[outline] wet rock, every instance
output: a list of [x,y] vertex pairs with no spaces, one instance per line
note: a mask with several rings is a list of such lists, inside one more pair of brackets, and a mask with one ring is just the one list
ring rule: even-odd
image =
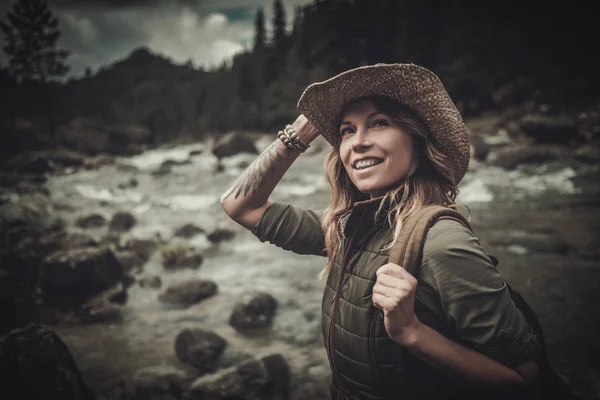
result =
[[0,227],[4,228],[25,227],[35,227],[37,230],[48,227],[48,222],[51,217],[48,208],[49,200],[46,195],[38,194],[34,194],[29,196],[24,196],[20,198],[18,203],[8,203],[0,206]]
[[174,235],[176,237],[182,237],[188,239],[199,234],[204,233],[205,233],[205,230],[191,223],[188,223],[175,230]]
[[61,251],[52,254],[45,259],[42,265],[40,277],[41,285],[45,292],[63,296],[71,296],[81,298],[89,298],[108,288],[113,286],[123,278],[124,270],[112,250],[105,248],[86,248]]
[[588,145],[584,145],[579,148],[574,152],[573,157],[575,159],[582,162],[592,164],[600,164],[600,148],[596,146]]
[[149,260],[158,247],[157,242],[153,239],[145,239],[133,238],[135,239],[130,239],[125,243],[125,248],[133,251],[145,261]]
[[94,170],[107,165],[111,165],[115,163],[114,157],[107,155],[98,155],[92,157],[86,158],[84,161],[83,168],[87,170]]
[[178,334],[175,341],[175,352],[177,357],[182,363],[192,365],[203,373],[210,372],[214,370],[218,359],[221,355],[227,344],[225,340],[214,332],[198,329],[185,329]]
[[472,157],[479,161],[485,161],[489,153],[490,148],[486,141],[482,136],[478,135],[469,135],[469,139],[471,147],[471,157]]
[[197,155],[201,155],[203,153],[203,149],[194,149],[189,152],[189,156],[192,157]]
[[135,217],[131,213],[122,211],[114,214],[110,222],[109,229],[114,232],[127,232],[135,225],[136,221]]
[[108,303],[101,306],[90,308],[78,313],[78,321],[89,324],[98,323],[118,323],[123,322],[123,308],[116,304]]
[[125,288],[129,288],[130,287],[134,284],[136,283],[136,278],[132,275],[128,273],[125,273],[121,281],[121,282]]
[[217,228],[206,237],[213,243],[219,243],[223,241],[230,240],[235,236],[235,231],[225,228]]
[[315,366],[308,368],[306,379],[302,379],[301,382],[292,395],[291,400],[302,400],[306,399],[317,400],[328,400],[331,398],[330,387],[331,371],[326,365],[316,365]]
[[168,174],[171,173],[172,165],[163,163],[159,168],[155,170],[150,173],[153,176],[163,176]]
[[212,296],[217,293],[217,285],[213,281],[198,279],[179,283],[169,287],[160,295],[158,299],[163,302],[167,303],[183,305],[192,305]]
[[185,372],[173,366],[164,364],[145,368],[137,372],[133,379],[136,392],[135,400],[141,400],[150,399],[155,400],[180,399],[182,394],[192,381]]
[[57,399],[90,400],[95,399],[93,392],[87,387],[75,362],[65,343],[53,332],[45,326],[37,324],[31,324],[24,328],[12,331],[0,338],[0,370],[2,374],[0,381],[0,393],[8,398],[23,399]]
[[289,398],[290,384],[290,368],[285,358],[277,353],[257,359],[245,362],[235,367],[229,368],[207,376],[201,377],[194,381],[186,394],[186,398],[192,400],[200,399],[221,400],[229,399],[250,400],[262,399],[283,400]]
[[576,120],[565,115],[558,115],[558,116],[539,114],[529,114],[519,119],[519,125],[522,132],[536,141],[536,143],[569,144],[574,143],[578,138],[577,125]]
[[562,151],[558,148],[537,146],[533,147],[525,146],[517,146],[513,147],[508,147],[498,150],[497,152],[491,153],[489,160],[490,165],[496,166],[507,169],[513,169],[522,164],[539,163],[554,161],[560,159],[562,155]]
[[164,169],[162,168],[169,169],[173,167],[173,166],[186,165],[190,164],[192,162],[188,159],[182,160],[178,160],[168,159],[161,163],[160,169]]
[[32,184],[39,185],[43,185],[48,179],[44,176],[40,176],[40,175],[20,173],[9,171],[0,171],[0,187],[12,187],[16,186],[20,183],[25,182]]
[[249,354],[236,346],[228,345],[218,359],[216,365],[216,369],[223,369],[233,367],[254,358]]
[[96,213],[85,216],[77,217],[74,222],[75,226],[85,229],[95,228],[99,228],[105,226],[107,222],[106,218],[103,215]]
[[94,236],[82,233],[58,230],[44,233],[39,236],[29,236],[22,240],[15,248],[16,251],[22,253],[29,252],[41,256],[45,256],[55,251],[90,247],[94,247],[98,245],[99,241]]
[[117,171],[122,172],[135,173],[140,172],[139,168],[134,165],[129,164],[125,164],[119,163],[116,167]]
[[135,252],[130,250],[124,250],[120,251],[115,251],[115,255],[116,257],[123,267],[125,272],[137,271],[141,270],[146,262],[142,257]]
[[185,269],[198,269],[203,262],[204,258],[203,254],[198,250],[193,247],[188,247],[184,245],[173,245],[169,246],[165,246],[161,251],[161,257],[163,266],[165,270],[170,271]]
[[120,189],[124,189],[137,187],[139,183],[137,179],[135,178],[130,178],[127,182],[123,182],[118,184],[117,187]]
[[138,282],[139,286],[143,288],[151,288],[156,289],[161,287],[162,285],[162,281],[160,277],[161,276],[154,275],[152,276],[148,276],[141,278]]
[[26,173],[37,174],[43,174],[54,170],[61,167],[76,167],[84,164],[84,160],[82,156],[74,152],[64,149],[58,149],[54,150],[49,150],[33,152],[28,152],[22,153],[12,158],[6,163],[6,167],[10,170]]
[[230,325],[239,331],[243,331],[270,326],[276,311],[278,305],[276,301],[269,293],[252,291],[243,294],[235,306],[229,320]]
[[241,153],[246,153],[259,154],[252,139],[247,135],[239,133],[229,133],[220,138],[216,143],[212,151],[213,154],[218,158],[229,157]]

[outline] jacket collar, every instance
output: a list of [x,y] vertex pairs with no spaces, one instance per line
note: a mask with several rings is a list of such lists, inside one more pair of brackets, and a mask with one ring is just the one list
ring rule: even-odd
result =
[[364,228],[380,224],[386,221],[389,208],[389,200],[384,204],[378,216],[377,213],[382,201],[385,196],[380,196],[375,198],[357,202],[355,202],[350,213],[349,213],[340,219],[340,225],[341,231],[344,237],[348,237],[348,234],[359,221]]

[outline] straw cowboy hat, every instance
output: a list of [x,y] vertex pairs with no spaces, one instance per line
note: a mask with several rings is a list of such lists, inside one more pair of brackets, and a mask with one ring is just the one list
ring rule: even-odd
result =
[[307,87],[299,100],[297,108],[319,131],[329,143],[335,146],[342,111],[347,104],[356,100],[371,96],[381,96],[389,98],[407,107],[420,117],[437,141],[439,148],[446,156],[448,164],[452,171],[457,185],[464,176],[467,170],[470,156],[470,150],[467,130],[461,115],[438,77],[428,69],[412,64],[377,64],[349,70],[322,82],[313,83]]

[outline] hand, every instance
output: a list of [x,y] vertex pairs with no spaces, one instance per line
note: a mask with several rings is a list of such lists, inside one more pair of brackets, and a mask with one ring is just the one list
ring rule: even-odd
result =
[[374,306],[382,310],[384,315],[384,324],[387,332],[390,338],[398,343],[403,344],[412,339],[411,334],[415,333],[420,322],[417,317],[414,310],[414,301],[417,284],[417,280],[401,266],[393,263],[388,263],[379,268],[376,272],[377,279],[373,289],[372,299]]
[[320,134],[317,130],[302,113],[297,118],[291,125],[294,129],[301,140],[307,144],[308,144]]

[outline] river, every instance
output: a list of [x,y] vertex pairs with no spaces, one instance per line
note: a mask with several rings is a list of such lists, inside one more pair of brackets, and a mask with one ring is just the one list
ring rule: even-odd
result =
[[[86,380],[102,398],[116,398],[115,387],[120,381],[130,384],[141,371],[154,368],[173,369],[182,368],[174,353],[174,339],[183,328],[198,327],[214,330],[229,342],[221,366],[229,366],[245,354],[254,356],[270,353],[282,353],[288,360],[292,370],[292,398],[301,399],[309,393],[305,382],[319,382],[318,387],[325,387],[328,379],[328,364],[320,333],[320,303],[324,282],[316,279],[325,259],[314,256],[299,256],[260,242],[250,233],[232,223],[219,206],[219,197],[255,156],[244,154],[223,160],[224,169],[217,173],[218,161],[203,142],[147,151],[141,155],[120,158],[117,163],[92,170],[79,170],[51,176],[47,183],[55,213],[72,225],[75,217],[98,213],[108,217],[117,211],[130,211],[138,222],[123,238],[158,238],[172,243],[174,230],[187,223],[193,223],[209,232],[220,226],[237,231],[234,239],[214,245],[202,233],[185,242],[204,251],[205,259],[200,269],[164,272],[158,250],[138,276],[159,275],[163,283],[160,289],[141,288],[137,283],[131,287],[121,322],[80,325],[65,324],[54,327],[72,352]],[[600,303],[598,253],[600,190],[598,166],[564,162],[550,164],[530,165],[511,171],[484,165],[468,172],[460,187],[459,201],[469,207],[474,228],[488,252],[500,258],[500,268],[511,284],[522,292],[538,312],[546,332],[552,363],[584,399],[600,399],[600,315],[597,307]],[[315,151],[299,158],[276,189],[271,199],[317,210],[325,207],[330,193],[322,174],[325,151]],[[240,334],[227,324],[235,299],[246,290],[264,290],[278,299],[279,307],[272,328],[255,337]],[[213,280],[219,286],[217,295],[188,308],[178,308],[160,303],[156,298],[169,284],[196,277]],[[153,174],[166,159],[175,164],[167,174]],[[272,139],[267,137],[256,142],[259,150],[266,148]],[[105,227],[90,230],[101,238],[107,233]],[[138,182],[135,186],[126,184],[133,178]],[[559,243],[564,250],[556,250],[553,243]],[[310,392],[313,398],[326,395]]]

